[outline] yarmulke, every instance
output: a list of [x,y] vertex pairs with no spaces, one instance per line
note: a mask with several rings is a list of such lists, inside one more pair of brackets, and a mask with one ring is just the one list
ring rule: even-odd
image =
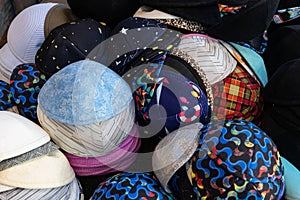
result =
[[40,92],[38,102],[40,107],[44,114],[58,122],[76,125],[84,125],[94,123],[96,123],[110,119],[123,111],[127,108],[132,100],[132,93],[127,83],[118,75],[108,68],[99,63],[92,61],[85,60],[72,63],[52,76],[43,87]]
[[13,71],[10,80],[10,90],[12,94],[12,98],[18,108],[20,114],[25,117],[32,120],[37,121],[37,98],[40,91],[46,81],[46,77],[36,68],[35,64],[21,64],[16,67]]
[[49,35],[45,40],[37,52],[35,58],[35,62],[39,70],[46,75],[47,79],[55,73],[66,66],[70,64],[80,60],[84,60],[91,51],[99,44],[103,41],[109,36],[110,32],[109,28],[103,23],[90,19],[84,19],[73,22],[64,24],[51,31]]
[[18,156],[32,150],[45,144],[50,141],[50,137],[42,128],[31,121],[17,114],[11,112],[5,111],[0,111],[0,133],[1,137],[0,144],[0,161],[1,161]]
[[6,186],[22,188],[27,189],[42,189],[60,187],[66,185],[70,183],[74,180],[75,176],[74,172],[65,156],[58,150],[56,150],[46,155],[38,157],[4,170],[0,171],[0,184]]
[[[137,89],[134,94],[138,112],[137,119],[140,125],[151,124],[144,130],[151,134],[167,134],[177,129],[182,126],[192,123],[200,122],[206,124],[210,122],[210,108],[205,93],[196,84],[189,80],[178,72],[169,70],[161,70],[160,77],[156,83],[150,83]],[[145,94],[147,94],[146,99],[144,100]]]
[[[229,120],[224,122],[215,122],[201,130],[199,137],[199,146],[185,167],[186,173],[190,179],[190,184],[192,184],[195,195],[199,198],[217,198],[226,199],[230,198],[243,199],[254,198],[273,199],[271,198],[280,199],[283,195],[285,186],[283,166],[281,162],[279,153],[276,146],[266,133],[250,122],[238,120],[234,121]],[[170,188],[174,193],[179,194],[185,191],[181,186],[179,173],[177,179],[172,179],[169,183]]]
[[90,200],[104,200],[111,199],[112,196],[118,199],[129,199],[127,200],[133,199],[164,200],[172,200],[174,199],[173,195],[166,193],[159,183],[155,176],[149,173],[121,173],[123,174],[118,174],[108,179],[104,182],[100,184],[96,190]]

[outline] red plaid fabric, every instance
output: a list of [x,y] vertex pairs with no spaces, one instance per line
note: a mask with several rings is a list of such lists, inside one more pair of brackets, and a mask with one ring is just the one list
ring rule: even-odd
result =
[[259,118],[262,112],[263,104],[261,93],[261,87],[257,81],[243,68],[238,64],[234,71],[227,77],[222,81],[213,85],[214,105],[214,118],[217,118],[219,120],[229,120],[233,119],[235,120],[239,119],[243,120],[252,121],[256,120],[256,123],[259,123]]

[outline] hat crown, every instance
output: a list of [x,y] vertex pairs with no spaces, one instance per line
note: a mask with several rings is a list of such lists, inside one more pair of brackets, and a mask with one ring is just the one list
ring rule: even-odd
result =
[[0,114],[0,124],[1,122],[0,131],[1,138],[0,143],[0,161],[14,157],[18,156],[45,144],[50,141],[49,135],[40,127],[34,123],[27,119],[17,114],[11,112],[5,111],[1,111]]

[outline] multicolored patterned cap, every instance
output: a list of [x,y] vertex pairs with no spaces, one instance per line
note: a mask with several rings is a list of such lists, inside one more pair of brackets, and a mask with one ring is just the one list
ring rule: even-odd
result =
[[[210,108],[205,94],[198,85],[191,81],[175,70],[162,69],[155,83],[147,83],[136,90],[134,94],[136,102],[137,109],[139,113],[137,120],[142,125],[147,125],[144,131],[154,135],[161,134],[157,136],[162,136],[171,132],[177,129],[181,126],[187,125],[193,123],[199,122],[206,124],[210,122]],[[150,71],[148,75],[152,76]]]
[[[199,137],[199,145],[189,162],[186,163],[186,172],[197,196],[203,198],[217,198],[226,199],[230,198],[243,199],[253,198],[266,199],[280,199],[284,192],[285,187],[283,165],[281,161],[279,153],[276,146],[266,133],[250,122],[240,120],[234,121],[228,121],[224,122],[215,122],[201,130],[202,134]],[[179,183],[174,179],[169,182],[171,189],[177,193],[184,191],[183,188],[178,188]]]
[[138,199],[157,200],[157,199],[162,200],[171,200],[176,199],[172,195],[167,193],[162,187],[159,183],[155,176],[149,173],[121,173],[123,174],[118,174],[108,179],[104,182],[100,184],[96,190],[90,200],[107,200],[112,198],[112,196],[118,199],[123,199],[134,200]]
[[33,121],[37,121],[37,101],[38,95],[41,89],[46,81],[46,77],[36,68],[35,64],[21,64],[16,67],[13,71],[10,80],[10,89],[12,96],[13,102],[17,105],[19,113],[23,116]]
[[90,19],[85,19],[74,22],[64,24],[51,31],[49,35],[45,40],[37,52],[35,58],[35,62],[39,70],[49,78],[55,73],[66,66],[72,63],[80,60],[84,60],[86,57],[95,47],[109,36],[110,32],[109,28],[103,23]]

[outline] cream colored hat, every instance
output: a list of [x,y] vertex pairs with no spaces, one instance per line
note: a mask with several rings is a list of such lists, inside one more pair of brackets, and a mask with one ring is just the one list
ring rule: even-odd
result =
[[70,183],[74,180],[75,176],[74,172],[69,163],[66,157],[58,149],[46,155],[35,158],[18,165],[12,167],[4,170],[0,172],[0,184],[4,186],[13,187],[17,187],[27,189],[42,189],[60,187],[66,185]]

